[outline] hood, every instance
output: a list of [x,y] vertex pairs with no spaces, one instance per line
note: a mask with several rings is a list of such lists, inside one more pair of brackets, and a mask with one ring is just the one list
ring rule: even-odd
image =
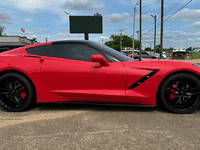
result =
[[185,69],[187,70],[189,68],[193,67],[193,64],[188,62],[177,61],[171,60],[166,60],[160,59],[162,60],[152,59],[142,59],[142,61],[123,62],[123,64],[124,64],[126,68],[135,68],[139,69],[156,70],[162,70],[160,69],[167,70],[179,69],[183,70]]

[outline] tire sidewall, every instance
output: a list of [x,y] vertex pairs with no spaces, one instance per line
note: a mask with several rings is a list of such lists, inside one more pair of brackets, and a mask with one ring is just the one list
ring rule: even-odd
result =
[[26,104],[24,106],[17,108],[9,108],[5,107],[0,103],[1,108],[6,111],[14,112],[18,112],[23,111],[30,107],[31,103],[32,104],[34,100],[34,88],[32,84],[27,78],[20,74],[16,73],[7,73],[5,74],[0,77],[0,81],[4,78],[8,77],[12,77],[16,78],[22,82],[27,88],[28,92],[28,96],[29,94]]
[[168,105],[167,100],[165,96],[165,91],[167,87],[172,81],[177,79],[186,77],[192,79],[200,88],[200,82],[198,78],[193,75],[186,73],[181,73],[173,75],[165,80],[161,87],[161,90],[160,97],[162,105],[168,110],[173,113],[177,113],[182,114],[191,113],[197,109],[200,105],[200,97],[199,95],[199,100],[195,106],[193,108],[186,111],[182,111],[176,110],[169,106],[169,103]]

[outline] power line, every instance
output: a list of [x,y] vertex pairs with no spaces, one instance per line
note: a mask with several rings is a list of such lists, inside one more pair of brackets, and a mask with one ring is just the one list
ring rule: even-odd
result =
[[[155,4],[160,2],[160,0],[157,1],[149,4],[148,5],[146,4],[144,8],[143,6],[143,9],[144,11],[147,6],[148,6],[148,7]],[[153,10],[154,9],[151,9],[146,12],[149,12]],[[150,2],[150,1],[149,0],[149,2]],[[155,10],[155,7],[154,8]]]
[[[174,13],[168,17],[162,22],[164,22],[168,20],[180,11],[194,0],[191,0],[183,6]],[[155,29],[153,27],[152,29],[143,34],[144,35],[145,35]],[[156,27],[160,26],[162,24],[158,24]]]
[[[174,7],[172,7],[172,9],[177,6],[178,4],[180,4],[183,0],[180,1],[177,4],[176,3]],[[150,29],[150,30],[143,34],[146,34],[154,30],[154,28]],[[169,11],[167,11],[167,13],[165,13],[165,16],[168,12],[171,11],[171,9]],[[179,12],[178,11],[177,12],[175,12],[175,14],[172,15],[174,15]],[[158,24],[156,27],[160,26],[160,24]],[[149,28],[150,26],[147,27],[143,29]],[[160,17],[156,21],[158,21],[161,17]],[[190,2],[187,4],[186,5],[187,5],[192,2]],[[180,9],[183,9],[185,6],[183,6],[183,8]],[[165,22],[165,19],[164,22]],[[170,18],[172,17],[172,16]],[[180,10],[179,10],[180,11]]]
[[176,14],[189,4],[194,0],[191,0],[187,3],[177,11],[164,20],[164,22],[168,20],[173,16]]
[[[143,7],[143,10],[148,6],[159,3],[160,1],[161,0],[157,0],[157,1],[149,4],[149,3],[144,6],[146,7]],[[152,9],[147,9],[149,10],[145,12],[144,15],[147,14],[149,14],[149,12],[153,12],[151,11],[157,9],[157,7],[152,7],[155,9],[150,8]],[[150,27],[151,26],[146,26],[146,27],[142,29],[144,30]],[[148,21],[144,21],[144,23],[146,22]],[[159,19],[158,17],[157,21]],[[150,1],[149,0],[149,2],[150,2]]]
[[[152,25],[149,26],[144,28],[143,30],[148,28]],[[155,20],[157,21],[162,17],[160,17]],[[155,28],[151,29],[152,32],[153,29]]]
[[180,1],[176,4],[170,9],[164,14],[167,14],[169,12],[178,5],[184,0],[182,0]]

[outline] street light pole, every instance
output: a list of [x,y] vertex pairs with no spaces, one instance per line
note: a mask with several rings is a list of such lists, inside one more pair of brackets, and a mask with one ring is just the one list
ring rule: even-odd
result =
[[135,45],[134,43],[135,39],[134,41],[135,33],[135,23],[136,9],[136,5],[139,5],[139,3],[138,1],[135,5],[134,9],[134,13],[133,26],[133,45],[132,58],[134,58],[134,53]]
[[65,11],[64,11],[67,15],[71,16],[71,14]]
[[156,43],[156,22],[157,16],[156,15],[152,15],[150,16],[154,17],[154,53],[155,55]]
[[161,0],[161,30],[160,43],[160,59],[162,59],[162,55],[163,43],[163,26],[164,12],[164,0]]
[[140,44],[139,48],[140,46],[140,51],[139,60],[141,60],[141,56],[142,50],[141,52],[142,46],[142,0],[140,0]]
[[125,30],[117,30],[120,31],[120,51],[122,51],[122,32]]

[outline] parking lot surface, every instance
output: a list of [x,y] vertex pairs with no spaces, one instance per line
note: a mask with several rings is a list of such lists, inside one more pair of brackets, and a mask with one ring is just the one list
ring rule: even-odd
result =
[[37,106],[25,112],[15,113],[6,112],[0,109],[0,150],[44,149],[83,150],[88,150],[92,149],[97,150],[123,149],[134,150],[152,149],[153,150],[158,149],[167,150],[171,149],[200,150],[200,108],[192,114],[186,114],[182,115],[169,113],[159,108],[149,108],[117,106],[69,104],[38,104]]

